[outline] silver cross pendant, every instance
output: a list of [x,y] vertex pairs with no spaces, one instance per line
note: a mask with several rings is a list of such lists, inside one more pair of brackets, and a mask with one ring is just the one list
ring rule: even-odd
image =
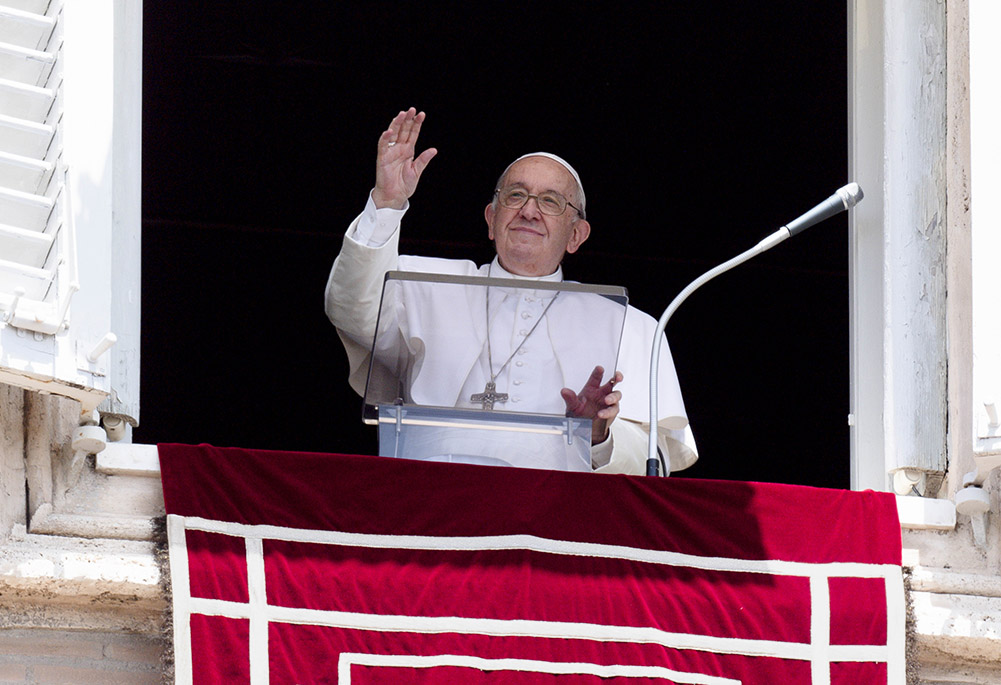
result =
[[482,403],[482,408],[488,410],[493,410],[495,402],[504,402],[508,400],[508,393],[497,393],[495,382],[491,380],[486,383],[484,392],[471,395],[470,402],[478,402]]

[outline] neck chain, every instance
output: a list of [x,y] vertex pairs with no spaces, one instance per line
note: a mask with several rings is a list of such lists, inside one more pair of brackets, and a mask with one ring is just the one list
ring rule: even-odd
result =
[[[542,314],[522,340],[497,371],[493,372],[492,353],[490,339],[489,285],[486,289],[486,330],[488,361],[488,369],[491,377],[486,384],[483,392],[471,395],[470,402],[482,402],[482,408],[492,410],[495,402],[506,402],[509,396],[507,393],[496,393],[496,379],[503,371],[527,340],[534,332],[546,315],[558,296],[558,291],[543,310]],[[492,267],[492,263],[488,268],[488,278]]]

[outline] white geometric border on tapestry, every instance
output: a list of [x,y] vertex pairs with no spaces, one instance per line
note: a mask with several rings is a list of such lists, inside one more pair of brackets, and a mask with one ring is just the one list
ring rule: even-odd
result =
[[[672,649],[808,661],[811,665],[811,685],[829,685],[831,662],[866,662],[887,663],[887,683],[894,685],[905,683],[905,602],[902,572],[900,566],[851,562],[816,563],[707,557],[623,546],[550,539],[527,535],[453,537],[376,535],[243,524],[174,515],[167,516],[174,613],[175,674],[178,685],[191,685],[193,676],[190,628],[191,614],[249,619],[249,650],[251,685],[269,684],[268,625],[273,622],[389,632],[434,633],[446,632],[494,636],[513,636],[656,644]],[[263,540],[372,548],[447,551],[522,550],[556,555],[589,556],[701,570],[801,577],[809,581],[811,622],[809,644],[667,632],[656,628],[529,620],[508,620],[456,617],[399,616],[293,608],[268,605],[266,597]],[[197,530],[245,539],[249,603],[191,597],[185,530]],[[886,587],[887,645],[830,645],[830,608],[829,579],[842,577],[882,579]],[[677,682],[708,683],[740,682],[726,679],[706,680],[698,674],[675,674],[704,679]]]

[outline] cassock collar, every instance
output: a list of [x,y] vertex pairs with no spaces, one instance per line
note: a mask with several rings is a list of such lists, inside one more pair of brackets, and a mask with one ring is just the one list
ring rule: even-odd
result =
[[495,256],[490,269],[490,273],[491,277],[552,282],[563,282],[562,267],[558,266],[557,270],[553,273],[549,275],[539,277],[523,276],[509,272],[500,265],[499,257]]

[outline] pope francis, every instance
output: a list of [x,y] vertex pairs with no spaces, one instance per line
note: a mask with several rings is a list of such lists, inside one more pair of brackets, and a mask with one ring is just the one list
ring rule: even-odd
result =
[[[396,115],[378,140],[375,184],[362,213],[350,225],[329,276],[325,296],[326,313],[335,326],[348,354],[353,389],[362,393],[374,335],[385,272],[395,270],[543,281],[563,281],[561,265],[564,254],[577,252],[590,235],[590,225],[585,216],[585,197],[579,175],[566,161],[549,153],[532,153],[518,158],[503,171],[485,213],[489,239],[495,243],[496,257],[491,263],[479,266],[469,261],[398,255],[400,223],[424,170],[437,152],[433,147],[416,154],[416,145],[426,113],[411,108]],[[486,321],[519,316],[536,323],[513,333],[513,350],[493,350],[489,344],[470,353],[481,362],[473,366],[486,371],[456,378],[452,389],[448,377],[457,374],[425,372],[421,382],[466,407],[472,398],[483,406],[524,399],[518,411],[553,412],[553,401],[561,402],[567,414],[592,419],[591,467],[595,472],[644,474],[649,426],[649,360],[656,321],[631,306],[626,311],[617,368],[603,384],[603,369],[597,366],[581,389],[563,387],[558,397],[534,396],[529,385],[558,389],[563,384],[553,370],[569,365],[570,360],[548,359],[558,355],[553,346],[538,343],[555,337],[554,327],[559,318],[547,316],[556,298],[527,298],[526,310],[506,312],[500,302]],[[661,449],[674,471],[689,467],[698,457],[668,346],[664,342],[661,355],[658,423]],[[540,454],[537,463],[523,464],[540,468],[566,468]],[[535,370],[512,381],[518,371]],[[460,350],[445,350],[445,355],[459,355]]]

